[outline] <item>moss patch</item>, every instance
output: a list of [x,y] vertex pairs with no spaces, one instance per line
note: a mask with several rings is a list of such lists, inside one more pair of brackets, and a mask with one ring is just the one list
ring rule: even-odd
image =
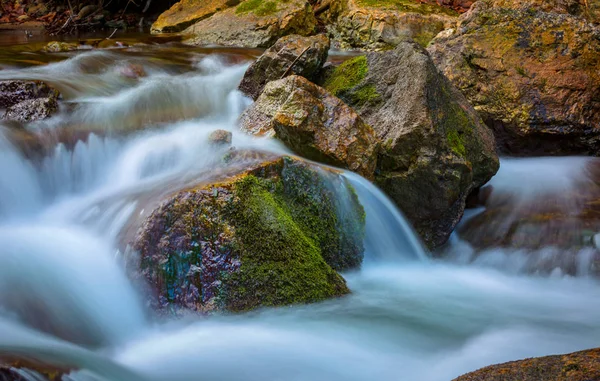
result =
[[344,62],[329,75],[323,86],[334,95],[339,97],[351,104],[355,106],[359,106],[377,101],[381,98],[374,84],[366,84],[356,88],[365,78],[368,72],[368,64],[366,56],[359,56]]
[[358,4],[362,6],[376,8],[392,9],[404,12],[412,12],[422,14],[445,14],[455,16],[459,14],[451,9],[440,6],[434,2],[429,3],[425,2],[409,0],[358,0]]
[[258,16],[264,16],[276,13],[278,9],[276,1],[254,0],[246,0],[237,7],[235,11],[236,14],[242,14],[251,12]]
[[228,290],[228,309],[235,311],[247,310],[258,305],[271,306],[313,302],[344,294],[348,292],[344,279],[325,263],[317,242],[292,216],[278,186],[271,181],[248,176],[235,183],[236,202],[233,203],[229,216],[236,230],[238,240],[236,250],[239,254],[241,265],[240,270],[230,275],[226,282]]
[[335,69],[327,79],[324,85],[325,88],[333,94],[337,96],[342,95],[343,93],[348,91],[360,83],[365,78],[368,71],[368,65],[366,56],[357,56],[357,57],[347,60]]

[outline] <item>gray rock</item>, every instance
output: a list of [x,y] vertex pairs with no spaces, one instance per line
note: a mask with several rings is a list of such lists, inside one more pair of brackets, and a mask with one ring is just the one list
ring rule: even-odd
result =
[[289,35],[279,39],[273,46],[266,51],[249,67],[244,76],[239,87],[243,93],[256,100],[268,82],[281,79],[285,76],[294,74],[303,76],[312,81],[326,61],[330,44],[328,37],[321,35],[306,37],[295,35]]

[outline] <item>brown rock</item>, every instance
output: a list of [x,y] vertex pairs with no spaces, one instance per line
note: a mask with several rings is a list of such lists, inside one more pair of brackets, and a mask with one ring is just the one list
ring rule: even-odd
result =
[[330,45],[329,40],[324,34],[310,37],[304,37],[296,35],[289,35],[279,39],[273,46],[266,51],[249,67],[244,76],[239,87],[243,93],[256,100],[267,83],[293,74],[303,76],[312,81],[326,61]]
[[382,148],[377,161],[376,184],[390,196],[410,220],[425,243],[431,248],[439,246],[445,242],[463,214],[466,198],[471,191],[484,184],[498,171],[499,163],[495,150],[493,135],[466,100],[436,68],[426,51],[415,42],[402,42],[394,50],[383,53],[371,53],[348,60],[337,68],[327,79],[325,87],[355,109],[374,130]]
[[210,144],[218,146],[223,146],[223,145],[227,146],[231,145],[232,141],[232,133],[229,131],[219,129],[214,131],[209,135],[208,140]]
[[392,0],[331,0],[329,10],[322,18],[335,45],[344,49],[385,50],[392,48],[408,37],[413,39],[424,46],[441,31],[454,24],[458,15],[455,11],[438,5],[434,1]]
[[160,15],[156,21],[152,24],[151,33],[163,33],[178,32],[183,30],[193,24],[211,16],[219,11],[238,4],[240,0],[181,0],[173,5],[172,7]]
[[299,76],[294,75],[268,84],[259,98],[241,117],[242,129],[258,132],[273,130],[275,135],[294,151],[309,159],[352,170],[372,180],[376,164],[378,145],[372,128],[365,123],[351,108],[322,88]]
[[304,36],[314,34],[317,23],[312,8],[306,0],[245,0],[234,8],[228,8],[198,22],[186,29],[183,33],[193,36],[185,42],[197,45],[216,44],[229,46],[250,47],[261,47],[268,48],[280,37],[291,34],[296,34]]
[[526,7],[519,1],[483,0],[476,3],[469,12],[463,15],[455,31],[438,36],[428,48],[436,64],[473,105],[489,126],[493,127],[501,151],[517,155],[584,154],[600,154],[600,74],[598,70],[600,63],[600,30],[582,18],[564,12],[571,8],[563,6],[574,1],[529,1],[524,3],[538,4],[541,9]]
[[559,355],[528,359],[490,366],[459,377],[453,381],[600,381],[600,349],[591,349],[585,351],[577,352],[565,355]]

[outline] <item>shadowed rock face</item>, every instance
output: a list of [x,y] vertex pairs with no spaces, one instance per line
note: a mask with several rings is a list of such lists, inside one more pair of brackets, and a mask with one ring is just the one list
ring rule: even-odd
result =
[[296,35],[290,35],[281,38],[255,61],[247,70],[238,88],[246,95],[256,100],[267,83],[293,74],[302,76],[310,80],[314,80],[319,71],[326,62],[330,45],[329,38],[324,35],[320,35],[309,37],[304,37]]
[[349,293],[344,280],[336,271],[358,267],[363,260],[364,212],[354,192],[350,190],[344,208],[334,188],[346,184],[344,179],[333,173],[330,181],[324,180],[326,175],[301,161],[288,158],[278,158],[267,162],[218,184],[210,184],[178,192],[167,199],[151,214],[140,229],[132,246],[141,254],[139,267],[140,273],[155,293],[151,303],[156,308],[184,309],[206,312],[216,310],[241,311],[258,307],[314,302]]
[[345,62],[329,75],[324,86],[355,109],[373,129],[382,147],[379,154],[375,181],[395,202],[410,220],[424,241],[432,248],[444,243],[462,215],[467,195],[474,189],[486,183],[497,171],[499,164],[494,145],[493,135],[466,100],[436,68],[426,51],[413,42],[402,42],[395,50],[382,53],[370,53]]
[[600,51],[600,30],[581,16],[575,16],[567,12],[581,14],[576,1],[525,2],[533,6],[526,6],[514,1],[483,0],[476,3],[468,13],[462,16],[455,30],[438,36],[428,49],[437,65],[474,106],[489,126],[494,129],[500,151],[518,155],[571,154],[575,153],[597,155],[600,147],[600,77],[598,70]]
[[462,376],[455,379],[454,381],[547,381],[600,381],[600,349],[591,349],[588,350],[569,354],[543,357],[510,362],[502,364],[490,366]]
[[243,114],[240,121],[242,129],[257,134],[275,135],[295,152],[309,159],[352,170],[367,178],[373,178],[377,157],[378,144],[372,128],[365,123],[356,112],[324,89],[299,76],[291,76],[281,80],[270,82],[256,102]]
[[197,45],[216,44],[229,46],[248,47],[258,47],[267,48],[274,44],[276,40],[285,35],[296,34],[304,36],[314,34],[317,23],[312,8],[306,0],[245,0],[235,7],[229,8],[200,21],[185,29],[184,33],[192,37],[186,42]]

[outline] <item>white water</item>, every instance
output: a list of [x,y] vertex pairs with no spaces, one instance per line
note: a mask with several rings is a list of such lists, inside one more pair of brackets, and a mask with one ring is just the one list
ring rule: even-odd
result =
[[[17,354],[68,368],[82,369],[64,378],[72,380],[318,380],[337,381],[368,380],[447,381],[463,373],[493,363],[597,346],[600,339],[600,287],[596,281],[585,277],[542,277],[505,272],[495,269],[424,260],[423,248],[401,215],[375,187],[355,175],[348,175],[367,211],[367,258],[362,271],[346,275],[352,296],[318,304],[260,311],[229,317],[194,318],[157,324],[144,308],[141,296],[125,277],[116,240],[126,221],[135,213],[148,213],[138,207],[145,198],[190,183],[216,170],[225,149],[210,147],[205,138],[217,127],[234,132],[233,145],[281,152],[285,150],[274,141],[253,139],[238,132],[234,120],[248,102],[234,90],[246,66],[227,67],[214,56],[195,66],[197,71],[184,74],[169,73],[149,64],[150,77],[136,83],[123,83],[109,68],[119,64],[119,54],[90,52],[63,63],[12,73],[24,78],[51,78],[73,91],[73,99],[84,101],[71,117],[119,130],[130,106],[140,112],[149,127],[164,122],[149,110],[154,102],[158,108],[164,94],[172,96],[168,104],[194,110],[187,120],[165,124],[151,130],[105,138],[95,137],[70,149],[60,146],[37,167],[3,141],[0,159],[0,303],[0,354]],[[65,76],[62,69],[98,59],[104,71],[91,75]],[[47,128],[62,123],[71,115],[66,113],[42,124]],[[507,174],[506,184],[519,180]],[[178,91],[169,91],[172,84],[179,86]]]

